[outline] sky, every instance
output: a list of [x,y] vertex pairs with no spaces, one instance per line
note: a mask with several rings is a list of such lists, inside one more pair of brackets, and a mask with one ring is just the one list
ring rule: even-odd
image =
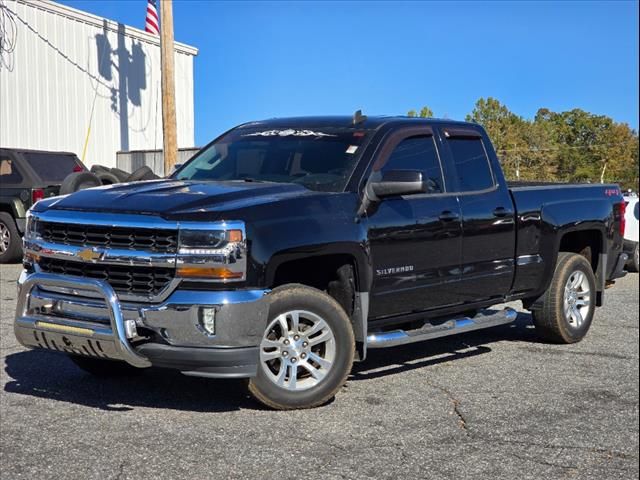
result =
[[[332,114],[351,114],[358,109],[369,115],[405,114],[409,110],[429,106],[436,116],[462,120],[480,97],[494,96],[517,114],[531,119],[542,106],[557,112],[579,108],[627,123],[638,130],[638,12],[638,1],[507,2],[349,1],[334,2],[218,1],[174,0],[174,39],[200,49],[194,63],[195,143],[200,147],[234,125],[247,121],[286,116]],[[61,0],[63,4],[139,28],[144,28],[146,0]]]

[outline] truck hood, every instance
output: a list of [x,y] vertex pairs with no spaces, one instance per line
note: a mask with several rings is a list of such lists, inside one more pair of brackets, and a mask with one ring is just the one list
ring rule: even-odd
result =
[[214,213],[240,209],[257,205],[284,200],[290,198],[320,194],[300,185],[280,183],[259,183],[239,181],[213,182],[170,180],[162,180],[120,184],[83,190],[62,198],[39,202],[38,209],[47,208],[69,210],[148,214],[169,218],[177,214],[184,215],[208,212]]

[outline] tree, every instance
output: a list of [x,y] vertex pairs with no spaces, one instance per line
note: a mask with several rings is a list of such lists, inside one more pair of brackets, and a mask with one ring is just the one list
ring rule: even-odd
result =
[[477,101],[471,113],[466,116],[466,120],[483,126],[492,140],[495,149],[506,175],[513,178],[520,178],[520,170],[519,166],[523,156],[528,150],[528,146],[525,142],[525,136],[526,124],[525,120],[513,113],[504,105],[492,97],[481,98]]
[[434,115],[432,109],[427,106],[423,106],[419,113],[416,113],[416,111],[412,109],[406,114],[410,117],[415,117],[424,118],[433,117]]
[[[624,188],[638,188],[639,150],[638,133],[626,124],[616,122],[608,116],[594,114],[578,108],[563,112],[555,112],[548,108],[540,108],[533,119],[526,119],[510,111],[508,107],[493,97],[479,99],[465,119],[482,125],[490,137],[507,178],[524,180],[580,182],[607,182],[618,183]],[[406,114],[410,117],[433,117],[433,111],[425,105],[419,112],[411,110]]]

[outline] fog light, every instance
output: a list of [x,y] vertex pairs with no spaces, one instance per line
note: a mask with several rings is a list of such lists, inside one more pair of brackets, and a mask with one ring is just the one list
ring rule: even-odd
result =
[[201,324],[204,329],[207,333],[211,335],[215,335],[215,309],[208,307],[204,307],[200,309],[200,318]]
[[125,328],[125,334],[127,338],[131,339],[137,336],[137,331],[136,324],[135,320],[125,320],[124,324]]

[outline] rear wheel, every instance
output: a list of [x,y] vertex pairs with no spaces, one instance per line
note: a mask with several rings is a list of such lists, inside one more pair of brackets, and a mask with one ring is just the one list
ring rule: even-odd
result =
[[17,229],[15,222],[12,216],[5,212],[0,212],[0,264],[15,262],[20,260],[22,256],[22,240]]
[[594,315],[596,294],[595,277],[590,264],[583,256],[572,253],[561,252],[558,256],[555,272],[551,284],[541,300],[541,304],[532,311],[536,329],[540,336],[546,340],[556,343],[574,343],[579,341],[585,336],[589,329]]
[[345,382],[352,366],[354,354],[354,337],[349,319],[340,305],[324,292],[301,285],[289,285],[274,290],[270,295],[270,317],[261,342],[258,375],[249,381],[249,389],[252,395],[263,404],[276,409],[292,409],[311,408],[324,404],[333,397]]

